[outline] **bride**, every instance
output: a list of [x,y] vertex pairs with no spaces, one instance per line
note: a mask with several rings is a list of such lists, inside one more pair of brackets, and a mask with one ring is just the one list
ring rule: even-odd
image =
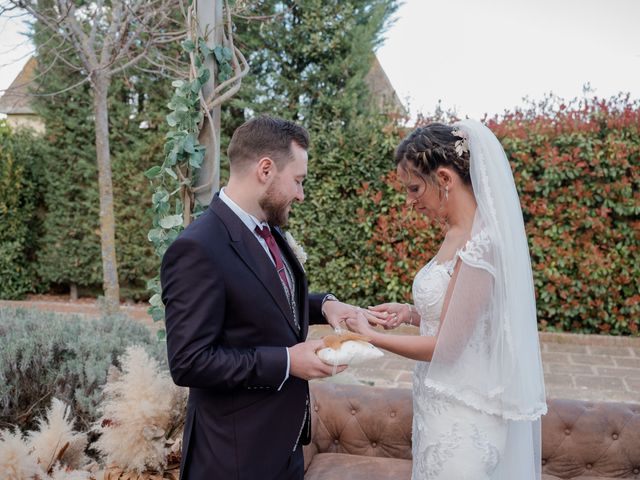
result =
[[[540,417],[547,412],[537,330],[535,301],[529,254],[520,205],[509,163],[499,142],[490,130],[479,122],[467,120],[452,125],[433,124],[417,129],[400,144],[395,155],[398,176],[406,187],[408,203],[418,212],[448,225],[445,239],[435,257],[418,272],[413,283],[413,304],[386,303],[360,312],[357,318],[348,320],[350,329],[369,337],[376,346],[418,361],[415,369],[413,387],[413,480],[540,480]],[[390,335],[371,328],[372,323],[391,329],[402,323],[419,326],[420,336]]]

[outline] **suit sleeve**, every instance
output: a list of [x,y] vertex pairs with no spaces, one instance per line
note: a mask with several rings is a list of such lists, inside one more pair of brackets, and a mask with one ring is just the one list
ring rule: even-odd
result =
[[309,293],[309,322],[311,325],[318,324],[327,324],[326,320],[322,314],[321,310],[322,302],[326,295],[329,295],[326,293]]
[[287,353],[285,347],[262,346],[247,348],[230,348],[221,346],[222,331],[225,315],[225,287],[222,274],[201,244],[189,239],[179,238],[172,244],[163,257],[161,271],[162,297],[165,307],[168,361],[172,378],[177,385],[189,387],[229,390],[239,388],[279,388],[287,369]]

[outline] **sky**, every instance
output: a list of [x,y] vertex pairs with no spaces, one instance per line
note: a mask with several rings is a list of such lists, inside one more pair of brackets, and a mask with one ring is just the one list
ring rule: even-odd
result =
[[[405,0],[394,16],[395,20],[385,34],[385,42],[377,51],[378,58],[399,96],[412,114],[433,112],[440,99],[444,109],[454,109],[460,117],[481,118],[484,114],[495,115],[522,105],[524,96],[538,101],[551,92],[566,99],[582,96],[584,85],[589,84],[593,95],[608,97],[621,92],[629,92],[634,99],[640,98],[640,0]],[[25,29],[21,21],[0,18],[0,90],[7,88],[28,58],[31,47],[19,33]]]

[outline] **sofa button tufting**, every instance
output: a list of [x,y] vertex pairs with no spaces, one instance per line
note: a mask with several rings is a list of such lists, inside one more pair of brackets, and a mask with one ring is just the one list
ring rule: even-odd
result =
[[319,411],[319,407],[318,406],[314,406],[314,411],[317,412]]
[[542,465],[546,465],[547,461],[546,459],[542,459],[541,462]]
[[571,430],[567,428],[567,429],[564,430],[565,435],[569,435],[571,434]]
[[377,443],[376,442],[372,442],[371,444],[373,448],[376,448],[377,447]]
[[634,468],[633,471],[633,473],[637,475],[638,474],[640,473],[640,468]]
[[336,445],[340,444],[339,443],[339,440],[338,439],[334,439],[334,442],[332,442]]
[[586,467],[588,470],[592,469],[593,465],[591,463],[587,463],[586,466]]
[[390,415],[392,418],[396,416],[396,412],[392,411],[390,414]]
[[618,434],[616,433],[615,432],[612,436],[613,439],[616,440],[619,438]]
[[352,415],[355,415],[356,414],[356,410],[354,409],[352,409],[351,412]]

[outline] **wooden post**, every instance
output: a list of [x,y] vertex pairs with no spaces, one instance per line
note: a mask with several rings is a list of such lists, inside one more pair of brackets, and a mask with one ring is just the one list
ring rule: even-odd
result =
[[[210,187],[201,190],[196,193],[196,200],[204,205],[209,205],[214,194],[220,189],[220,105],[211,110],[211,117],[213,121],[213,132],[206,118],[199,135],[199,142],[206,147],[206,154],[196,182],[195,187],[211,182]],[[212,49],[217,45],[222,45],[223,39],[224,17],[223,0],[197,0],[196,7],[197,21],[200,34],[205,38],[207,46]],[[205,99],[209,96],[217,83],[217,70],[214,58],[210,56],[205,63],[211,73],[211,78],[202,89]]]

